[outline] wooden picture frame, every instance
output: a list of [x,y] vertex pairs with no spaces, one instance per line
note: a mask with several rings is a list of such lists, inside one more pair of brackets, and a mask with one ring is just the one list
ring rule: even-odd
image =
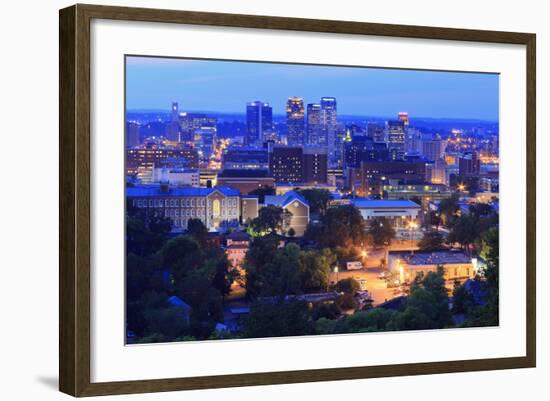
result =
[[[536,112],[535,97],[535,59],[536,39],[535,34],[337,21],[149,9],[85,5],[76,5],[60,10],[59,21],[60,32],[59,107],[60,137],[60,185],[59,196],[60,228],[59,359],[59,387],[62,392],[75,396],[87,396],[259,385],[356,379],[397,376],[534,367],[536,363],[536,280],[535,257],[536,237],[535,128]],[[251,28],[382,36],[526,45],[527,87],[527,112],[526,126],[527,138],[527,245],[527,264],[526,356],[518,357],[359,367],[340,368],[198,377],[92,383],[90,379],[91,345],[90,322],[90,173],[90,21],[95,18],[102,19]]]

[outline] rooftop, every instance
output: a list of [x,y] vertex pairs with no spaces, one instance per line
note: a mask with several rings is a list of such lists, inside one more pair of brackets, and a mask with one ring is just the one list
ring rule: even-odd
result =
[[264,204],[268,205],[272,205],[284,207],[293,201],[297,200],[309,206],[308,202],[301,195],[294,191],[290,191],[282,195],[266,195]]
[[250,235],[247,233],[243,231],[234,231],[226,236],[226,239],[229,239],[233,241],[249,241],[250,239]]
[[411,255],[411,251],[390,251],[390,256],[394,256],[402,260],[409,265],[426,265],[463,264],[472,263],[470,257],[465,252],[459,251],[442,250],[440,251],[415,251]]
[[139,185],[141,186],[127,187],[126,190],[126,197],[146,197],[161,196],[186,197],[193,196],[202,197],[207,196],[216,191],[220,192],[226,196],[239,196],[240,192],[236,189],[228,187],[217,187],[213,188],[195,187],[169,187],[166,191],[162,191],[160,185]]
[[373,208],[371,209],[382,208],[386,209],[389,208],[420,208],[420,205],[410,200],[384,200],[362,199],[355,199],[351,202],[358,208]]
[[240,178],[270,178],[268,169],[225,169],[220,173],[218,174],[218,178],[227,178],[231,177],[231,178],[235,177]]

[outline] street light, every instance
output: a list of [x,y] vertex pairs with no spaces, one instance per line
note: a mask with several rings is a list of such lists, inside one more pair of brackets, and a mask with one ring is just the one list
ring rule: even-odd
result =
[[339,291],[339,281],[338,277],[339,270],[338,266],[335,266],[334,269],[334,273],[336,273],[336,289],[338,293]]

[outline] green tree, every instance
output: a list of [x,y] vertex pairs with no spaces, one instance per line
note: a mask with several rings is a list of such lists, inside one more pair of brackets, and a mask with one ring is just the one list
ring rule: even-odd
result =
[[423,238],[419,241],[418,246],[420,250],[425,251],[434,251],[442,249],[444,240],[442,235],[436,231],[432,231],[424,234]]
[[312,292],[326,289],[329,283],[331,268],[335,261],[335,257],[330,250],[326,249],[321,251],[301,251],[299,257],[299,272],[301,287],[304,292]]
[[187,323],[180,308],[171,306],[153,309],[146,309],[144,312],[144,317],[147,323],[147,328],[150,335],[159,334],[169,341],[186,333],[188,329]]
[[466,288],[464,284],[461,284],[456,280],[453,290],[453,303],[452,312],[455,314],[469,314],[471,310],[474,306],[474,301],[472,296],[470,292]]
[[366,237],[363,219],[358,209],[352,205],[347,205],[329,208],[321,218],[321,224],[317,226],[309,225],[305,238],[318,242],[323,248],[350,247],[354,245],[360,245],[366,242]]
[[343,293],[336,299],[336,303],[338,307],[342,310],[353,310],[357,309],[358,306],[354,296],[351,294],[347,293]]
[[279,302],[256,302],[252,304],[248,316],[243,319],[242,330],[244,338],[273,337],[307,335],[314,333],[314,326],[307,303],[302,301],[295,301],[289,302],[281,301]]
[[309,205],[311,214],[325,214],[328,208],[329,203],[333,198],[330,192],[325,189],[310,188],[308,189],[299,189],[295,191],[306,199]]
[[484,277],[482,282],[487,293],[487,301],[485,305],[473,308],[466,321],[463,326],[476,326],[480,327],[487,326],[498,326],[499,322],[499,229],[495,227],[486,232],[483,236],[482,243],[482,255],[485,259],[487,266],[484,272]]
[[245,272],[245,285],[246,293],[248,298],[256,298],[262,293],[263,287],[267,285],[263,273],[265,265],[271,261],[272,261],[278,248],[279,242],[277,238],[269,235],[262,237],[257,237],[253,238],[243,264]]
[[152,212],[148,213],[141,211],[129,213],[126,220],[126,244],[127,252],[142,256],[148,255],[152,254],[158,250],[168,238],[168,234],[171,230],[172,226],[171,220]]
[[360,290],[360,285],[358,281],[351,277],[338,281],[337,286],[338,290],[347,294],[349,294],[353,296]]
[[450,243],[456,242],[460,244],[462,248],[463,248],[470,252],[470,245],[474,244],[479,235],[479,221],[474,216],[470,215],[462,215],[455,221],[447,238]]
[[288,225],[292,214],[282,207],[271,205],[270,205],[260,208],[258,216],[251,221],[251,228],[258,234],[263,235],[272,232],[282,232],[284,226]]
[[300,294],[303,292],[300,274],[300,248],[295,244],[290,243],[283,248],[276,251],[273,259],[264,265],[261,273],[263,277],[263,284],[261,292],[262,296],[275,296],[282,297],[293,294]]
[[338,306],[333,302],[322,302],[315,306],[313,310],[312,316],[315,321],[322,318],[329,319],[336,319],[341,316],[341,312]]
[[208,236],[208,230],[200,218],[192,218],[188,220],[187,233],[193,237],[200,245],[202,248],[206,247]]
[[449,300],[447,290],[445,286],[444,271],[443,266],[438,266],[437,272],[430,272],[423,276],[418,277],[411,286],[410,293],[405,303],[402,311],[395,315],[393,319],[388,323],[388,329],[395,330],[441,329],[452,325],[451,314],[449,307]]
[[440,220],[443,225],[448,227],[451,226],[458,215],[459,205],[459,199],[457,195],[453,195],[452,197],[441,200],[439,204],[438,209]]
[[267,186],[263,187],[260,187],[254,190],[249,192],[249,195],[258,196],[258,202],[262,205],[265,201],[265,196],[270,195],[275,195],[275,189],[271,186]]
[[383,217],[378,217],[371,220],[370,221],[368,229],[368,233],[372,243],[378,247],[390,244],[392,239],[395,238],[395,231],[390,221]]
[[366,311],[359,311],[346,319],[347,332],[358,332],[381,331],[385,331],[389,323],[395,316],[397,312],[392,310],[381,308],[377,308]]

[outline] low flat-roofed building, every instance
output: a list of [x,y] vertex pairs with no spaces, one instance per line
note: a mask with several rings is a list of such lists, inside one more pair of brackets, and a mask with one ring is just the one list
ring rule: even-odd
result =
[[292,214],[290,222],[283,227],[286,232],[292,228],[294,231],[296,236],[303,236],[309,222],[310,215],[308,202],[300,195],[294,191],[290,191],[282,195],[266,195],[264,206],[271,205],[278,206],[288,211]]
[[386,218],[394,221],[396,227],[398,228],[419,218],[421,207],[416,203],[410,200],[378,200],[359,198],[361,199],[353,199],[351,202],[360,212],[364,220],[368,220],[380,217]]
[[424,209],[430,201],[446,199],[450,198],[452,195],[452,191],[448,186],[441,184],[405,184],[401,185],[384,185],[382,188],[384,198],[390,200],[409,199],[407,200],[420,198]]
[[476,273],[475,264],[471,257],[462,251],[444,250],[438,251],[390,251],[388,254],[388,266],[389,270],[397,274],[401,283],[411,283],[417,275],[437,271],[438,266],[442,266],[445,272],[444,277],[448,284],[457,280],[462,282],[475,277]]
[[334,185],[321,184],[293,183],[275,183],[275,191],[276,195],[283,195],[288,192],[297,189],[325,189],[331,192],[336,192],[336,186]]
[[198,187],[200,184],[199,173],[199,169],[173,168],[168,168],[164,167],[160,168],[155,167],[153,170],[152,183],[168,183],[174,186],[183,186]]

